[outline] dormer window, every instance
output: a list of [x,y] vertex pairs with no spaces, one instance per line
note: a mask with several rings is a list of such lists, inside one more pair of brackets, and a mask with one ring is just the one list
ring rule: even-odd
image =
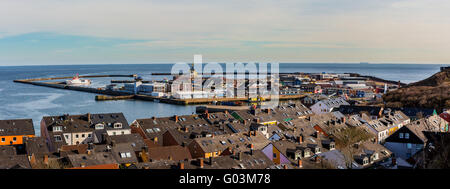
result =
[[54,126],[53,128],[53,132],[62,132],[62,126]]
[[367,165],[369,162],[368,158],[367,157],[363,159],[363,165]]
[[122,128],[122,123],[114,123],[114,128]]
[[378,160],[379,156],[378,153],[374,153],[373,160]]
[[315,148],[315,153],[318,154],[316,153],[321,153],[321,151],[319,147]]
[[310,157],[311,153],[310,155],[310,151],[306,150],[304,152],[304,157]]
[[120,153],[121,158],[131,158],[131,153],[129,152],[124,152]]
[[329,146],[330,150],[334,150],[335,148],[335,143],[333,142],[329,144],[331,145]]
[[409,139],[409,133],[405,133],[405,139]]
[[95,127],[95,129],[98,130],[104,129],[104,125],[99,123],[100,124],[96,124]]

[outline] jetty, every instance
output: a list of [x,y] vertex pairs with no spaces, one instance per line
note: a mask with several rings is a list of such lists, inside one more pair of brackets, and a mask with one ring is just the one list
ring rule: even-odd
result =
[[[94,98],[98,101],[113,100],[125,100],[132,99],[137,100],[154,101],[164,103],[180,105],[189,105],[208,104],[212,104],[224,102],[253,102],[247,97],[219,98],[200,98],[182,99],[178,99],[167,97],[161,97],[142,94],[135,94],[131,91],[119,90],[114,90],[103,88],[96,88],[81,86],[66,85],[65,82],[57,81],[52,80],[70,79],[73,77],[55,77],[53,78],[44,78],[24,79],[14,80],[14,82],[39,86],[54,88],[58,89],[69,90],[92,93],[99,94]],[[272,97],[270,96],[263,97],[261,101],[280,100],[295,100],[302,99],[306,95],[281,95]],[[133,74],[131,75],[100,75],[78,76],[81,78],[88,78],[111,77],[131,77],[133,78],[137,76]]]

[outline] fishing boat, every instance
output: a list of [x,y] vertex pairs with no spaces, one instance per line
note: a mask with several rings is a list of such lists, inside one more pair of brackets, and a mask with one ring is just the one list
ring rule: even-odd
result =
[[78,74],[76,74],[76,76],[71,80],[66,80],[66,85],[73,85],[77,86],[82,85],[90,85],[91,83],[91,81],[87,79],[80,79],[80,78]]

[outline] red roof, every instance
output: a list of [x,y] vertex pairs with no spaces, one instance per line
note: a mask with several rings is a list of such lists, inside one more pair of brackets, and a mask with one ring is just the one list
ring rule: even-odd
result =
[[440,116],[441,118],[450,123],[450,114],[448,113],[441,113]]

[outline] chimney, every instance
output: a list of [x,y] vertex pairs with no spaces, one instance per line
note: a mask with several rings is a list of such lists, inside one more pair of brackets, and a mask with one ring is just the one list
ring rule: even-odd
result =
[[47,166],[49,162],[48,161],[48,155],[44,155],[44,159],[43,161]]
[[269,114],[271,113],[271,109],[269,107],[267,110],[268,115]]
[[175,122],[179,123],[178,122],[178,115],[176,115],[174,116]]
[[285,163],[283,166],[284,169],[288,169],[287,165]]
[[260,123],[260,119],[258,118],[256,118],[256,123],[260,124],[258,123]]
[[153,115],[152,120],[154,120],[155,122],[156,119],[155,115],[154,117]]
[[147,149],[146,148],[148,147],[143,147],[141,152],[140,155],[141,158],[143,162],[148,162],[149,160],[148,161],[147,151],[146,153]]
[[89,113],[87,113],[88,123],[91,123],[91,114]]
[[179,162],[179,169],[184,169],[184,162]]
[[204,160],[203,159],[199,159],[200,168],[204,168]]
[[317,129],[316,131],[316,138],[319,139],[320,137],[320,133]]
[[154,141],[155,144],[158,143],[158,137],[154,137],[153,141]]
[[34,153],[33,152],[29,158],[30,164],[32,164],[32,165],[36,163],[36,158]]
[[171,160],[173,159],[172,156],[168,156],[168,159]]
[[300,158],[298,161],[298,167],[301,168],[303,167],[302,162],[302,160]]
[[228,114],[228,111],[226,110],[223,112],[226,114]]
[[245,118],[243,121],[244,126],[245,125],[247,124],[247,120]]
[[209,157],[209,163],[212,167],[213,161],[213,157],[211,157],[213,156]]
[[190,130],[188,128],[187,125],[184,129],[186,133]]
[[303,136],[301,135],[300,136],[299,134],[298,141],[301,145],[303,142]]
[[92,155],[92,150],[87,150],[87,154],[90,155]]
[[210,119],[210,115],[207,111],[205,114],[206,114],[206,118],[209,119]]
[[238,155],[238,160],[241,161],[242,159],[242,153],[244,152],[239,152]]
[[316,154],[315,161],[317,163],[321,162],[320,161],[320,157],[317,155]]

